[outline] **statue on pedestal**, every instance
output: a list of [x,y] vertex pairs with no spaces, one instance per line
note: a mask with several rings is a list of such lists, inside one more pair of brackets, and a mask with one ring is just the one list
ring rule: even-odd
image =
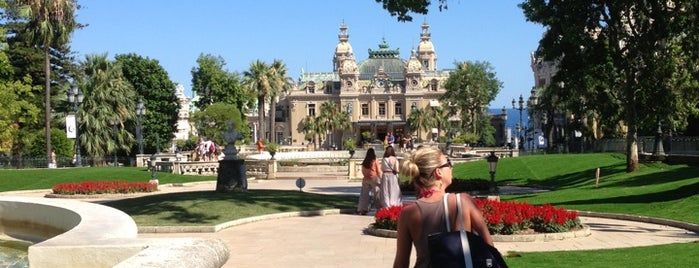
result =
[[219,161],[219,165],[216,192],[221,192],[243,191],[247,189],[247,183],[246,170],[244,160],[237,158],[238,151],[235,146],[235,141],[243,139],[242,135],[236,130],[233,121],[227,121],[228,129],[222,133],[224,139],[227,143],[224,150],[224,159]]
[[227,143],[224,150],[224,156],[225,154],[224,160],[233,160],[237,159],[238,150],[235,146],[235,141],[243,139],[242,135],[237,131],[235,130],[235,126],[233,121],[230,120],[227,122],[228,128],[223,134],[224,139]]

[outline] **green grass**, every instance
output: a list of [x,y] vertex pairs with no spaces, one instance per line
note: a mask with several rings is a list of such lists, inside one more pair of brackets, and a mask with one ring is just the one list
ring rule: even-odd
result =
[[104,204],[123,211],[130,215],[139,226],[208,225],[214,225],[238,219],[261,215],[284,212],[356,207],[357,197],[344,195],[324,195],[294,191],[268,190],[250,190],[245,192],[221,193],[210,191],[176,193],[142,197],[111,202]]
[[[52,169],[24,169],[20,170],[12,169],[0,169],[0,191],[32,190],[35,189],[51,189],[53,185],[61,183],[87,181],[106,181],[119,180],[131,182],[140,182],[149,181],[151,177],[151,173],[146,168],[128,167],[86,167],[82,168]],[[157,172],[157,178],[161,184],[178,183],[216,180],[216,176],[185,176],[166,173],[162,172]]]
[[570,251],[527,253],[516,253],[519,257],[510,257],[506,258],[507,265],[512,268],[525,267],[538,267],[577,268],[581,267],[590,268],[627,267],[699,267],[699,258],[693,257],[699,249],[699,243],[694,243],[674,244],[657,246],[589,251]]
[[[631,173],[625,172],[625,159],[623,155],[613,154],[571,154],[567,155],[541,155],[499,159],[495,180],[499,184],[537,185],[555,187],[553,191],[536,194],[501,196],[505,200],[524,201],[535,204],[551,204],[569,209],[641,215],[666,218],[695,223],[699,223],[699,183],[699,168],[685,165],[668,165],[660,163],[641,164],[638,171]],[[486,161],[480,161],[457,165],[454,170],[455,177],[468,178],[489,178]],[[599,187],[595,188],[595,171],[597,167],[601,170]]]

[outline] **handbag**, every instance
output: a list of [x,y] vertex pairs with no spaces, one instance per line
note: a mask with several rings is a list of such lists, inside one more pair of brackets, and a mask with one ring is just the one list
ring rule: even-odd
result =
[[460,194],[456,194],[456,197],[458,221],[461,229],[457,231],[451,231],[450,226],[448,204],[448,192],[443,198],[447,231],[428,235],[428,244],[431,267],[456,267],[479,268],[483,267],[504,268],[508,268],[499,251],[485,242],[481,237],[471,232],[465,231],[464,226]]

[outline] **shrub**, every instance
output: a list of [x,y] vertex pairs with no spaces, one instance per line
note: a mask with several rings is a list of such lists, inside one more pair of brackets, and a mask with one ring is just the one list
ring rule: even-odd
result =
[[57,184],[52,187],[52,192],[55,194],[70,195],[83,195],[106,194],[115,194],[119,193],[123,194],[143,192],[150,192],[157,191],[157,185],[147,182],[137,182],[115,181],[101,181],[97,182],[91,181],[87,181],[83,182],[80,182]]

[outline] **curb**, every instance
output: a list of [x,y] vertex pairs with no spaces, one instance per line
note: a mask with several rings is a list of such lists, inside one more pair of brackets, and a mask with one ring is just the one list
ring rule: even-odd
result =
[[[491,235],[493,242],[530,242],[545,241],[543,242],[558,240],[562,240],[571,238],[586,237],[591,235],[590,228],[589,226],[583,226],[583,229],[573,231],[558,233],[545,233],[539,234],[517,235]],[[390,238],[397,238],[397,231],[382,229],[378,229],[370,225],[366,230],[367,233],[376,236]]]
[[632,221],[650,223],[664,225],[687,230],[699,234],[699,225],[691,223],[668,219],[645,216],[632,215],[628,214],[621,214],[600,212],[584,211],[577,211],[579,216],[594,217],[603,218]]

